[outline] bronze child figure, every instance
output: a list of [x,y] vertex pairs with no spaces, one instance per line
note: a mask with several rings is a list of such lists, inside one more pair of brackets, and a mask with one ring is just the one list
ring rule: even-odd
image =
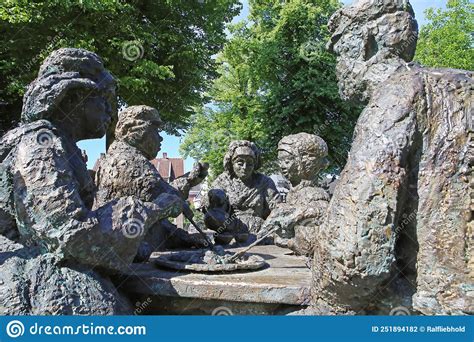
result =
[[317,186],[316,182],[320,171],[326,167],[328,150],[327,146],[323,139],[318,136],[306,133],[301,133],[283,137],[278,144],[278,161],[282,174],[291,182],[291,188],[287,195],[285,202],[278,205],[266,220],[262,232],[270,231],[275,225],[281,228],[275,233],[274,244],[292,249],[296,254],[310,256],[313,252],[314,241],[318,227],[322,224],[329,202],[329,194],[322,188]]

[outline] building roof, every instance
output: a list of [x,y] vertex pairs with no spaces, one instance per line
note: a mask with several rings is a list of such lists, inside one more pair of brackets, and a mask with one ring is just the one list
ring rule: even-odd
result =
[[168,158],[167,153],[163,153],[163,158],[157,158],[150,161],[156,167],[162,178],[169,182],[173,181],[175,179],[184,175],[184,159],[180,158]]

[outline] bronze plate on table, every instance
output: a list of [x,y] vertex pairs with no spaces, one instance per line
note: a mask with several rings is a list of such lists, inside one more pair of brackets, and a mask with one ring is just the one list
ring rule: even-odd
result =
[[[169,251],[163,252],[154,252],[150,258],[150,262],[160,266],[176,270],[199,272],[227,272],[247,270],[257,270],[262,268],[267,264],[261,256],[246,254],[235,261],[231,263],[205,263],[204,260],[205,254],[208,250],[201,249],[199,250]],[[232,255],[232,253],[227,252],[226,256]]]

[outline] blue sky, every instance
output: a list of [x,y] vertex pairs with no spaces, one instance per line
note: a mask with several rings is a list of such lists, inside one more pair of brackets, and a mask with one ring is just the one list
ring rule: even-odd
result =
[[[92,168],[99,155],[105,151],[105,138],[102,139],[98,139],[83,141],[78,144],[80,148],[86,150],[89,159],[87,167]],[[414,9],[416,17],[420,26],[425,23],[424,12],[427,8],[431,7],[444,8],[446,4],[447,0],[410,0],[411,3]],[[163,138],[162,147],[159,156],[164,152],[168,153],[168,157],[180,157],[179,150],[179,146],[183,137],[170,136],[166,134],[162,134]],[[242,0],[243,8],[239,16],[235,17],[233,21],[234,23],[246,19],[249,13],[249,6],[247,0]],[[185,162],[185,170],[189,171],[194,163],[193,159],[187,158]],[[353,0],[341,0],[345,4],[349,4],[353,2]]]

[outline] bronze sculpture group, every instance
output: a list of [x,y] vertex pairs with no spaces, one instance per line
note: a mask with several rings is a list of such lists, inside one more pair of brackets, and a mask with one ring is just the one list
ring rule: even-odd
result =
[[[415,51],[417,26],[411,6],[402,0],[360,1],[335,13],[328,25],[333,35],[329,47],[337,56],[341,95],[348,99],[361,99],[368,104],[358,120],[350,155],[332,197],[317,183],[318,176],[327,166],[328,147],[322,138],[314,134],[300,133],[283,137],[278,145],[278,162],[282,173],[292,185],[284,202],[271,178],[258,172],[261,162],[260,150],[251,141],[233,141],[224,158],[224,173],[219,175],[204,198],[206,227],[214,232],[214,242],[225,245],[233,241],[243,244],[277,227],[276,232],[266,242],[290,249],[296,254],[313,257],[312,306],[305,312],[317,314],[363,313],[398,304],[405,304],[424,314],[474,314],[474,264],[472,196],[473,180],[473,130],[468,126],[469,96],[473,84],[472,73],[468,71],[424,68],[411,62]],[[186,202],[190,188],[203,181],[207,174],[206,166],[198,163],[189,176],[168,185],[150,162],[160,150],[162,122],[156,109],[146,106],[130,106],[117,115],[116,82],[95,53],[80,49],[65,48],[53,52],[45,61],[25,94],[21,125],[5,134],[0,140],[0,314],[115,314],[132,312],[130,303],[115,287],[109,277],[124,270],[134,261],[146,260],[152,252],[172,248],[206,247],[206,240],[173,225],[168,219],[183,214],[193,217]],[[116,121],[115,136],[93,179],[76,144],[80,140],[103,137],[111,121]]]

